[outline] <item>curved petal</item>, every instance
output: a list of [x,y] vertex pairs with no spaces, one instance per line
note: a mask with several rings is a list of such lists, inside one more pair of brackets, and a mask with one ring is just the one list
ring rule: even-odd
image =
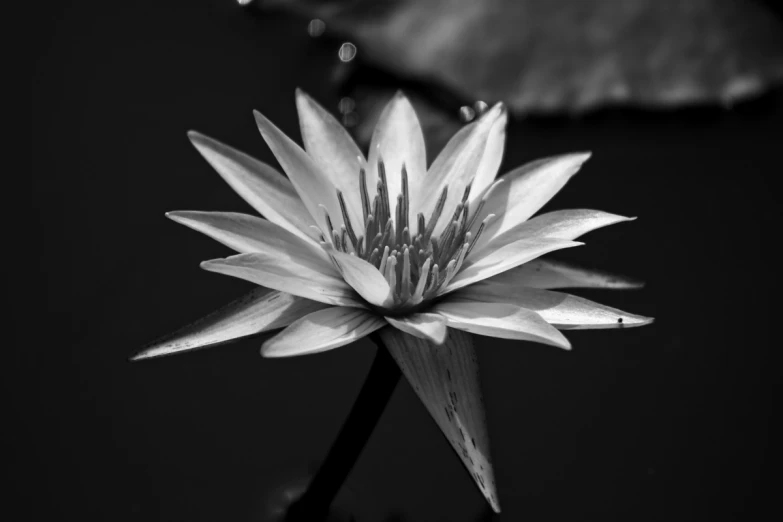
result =
[[194,131],[189,131],[188,136],[194,146],[226,182],[249,204],[263,216],[292,233],[308,241],[313,241],[311,226],[316,225],[290,181],[272,167],[215,140]]
[[377,268],[368,262],[356,256],[337,251],[332,247],[327,247],[328,254],[337,266],[346,282],[360,295],[368,302],[376,306],[384,306],[389,304],[389,299],[393,300],[391,289],[387,281]]
[[493,125],[490,131],[485,148],[472,185],[469,200],[472,204],[480,198],[481,192],[490,186],[497,176],[503,157],[506,138],[506,130],[508,119],[508,114],[504,107],[500,116]]
[[545,290],[528,288],[518,285],[501,284],[489,281],[482,281],[461,290],[454,294],[454,299],[466,299],[481,302],[511,304],[537,313],[547,322],[559,329],[595,329],[616,328],[640,326],[651,323],[654,319],[624,312],[620,310],[593,302],[573,295]]
[[631,218],[595,210],[579,209],[568,209],[543,214],[532,219],[521,223],[487,241],[483,241],[483,233],[474,247],[472,257],[479,259],[487,253],[505,246],[516,241],[539,238],[551,238],[567,240],[573,240],[593,230],[621,222],[634,220],[637,218]]
[[262,136],[284,170],[311,216],[318,225],[328,242],[333,241],[329,235],[329,229],[319,205],[323,205],[327,209],[335,229],[339,229],[343,223],[342,214],[336,194],[336,188],[314,163],[310,156],[260,113],[254,110],[256,122]]
[[493,189],[475,222],[480,223],[488,214],[495,214],[497,218],[483,231],[482,238],[484,243],[525,221],[551,199],[580,168],[583,163],[590,157],[589,153],[565,155],[542,159],[529,163],[501,176],[504,182]]
[[510,304],[490,303],[471,301],[447,300],[433,307],[432,312],[439,313],[447,319],[449,327],[477,334],[500,338],[530,341],[554,346],[570,350],[570,343],[556,328],[552,326],[536,313]]
[[495,512],[500,512],[490,451],[489,439],[479,377],[478,365],[470,334],[452,329],[443,345],[437,345],[392,328],[385,328],[380,333],[382,340],[416,393],[456,453]]
[[362,307],[354,290],[339,276],[322,272],[319,266],[298,258],[281,255],[271,255],[260,253],[248,253],[202,262],[201,267],[206,270],[243,279],[260,285],[332,305]]
[[359,229],[363,227],[364,221],[360,196],[360,169],[366,168],[366,162],[363,154],[345,128],[326,110],[300,89],[296,90],[296,100],[302,137],[305,149],[315,163],[331,182],[334,187],[343,192],[349,217],[354,227]]
[[263,253],[288,252],[292,256],[301,255],[311,259],[314,264],[320,259],[324,273],[335,273],[328,258],[320,246],[314,246],[312,242],[306,242],[275,224],[263,219],[245,214],[225,212],[174,211],[165,214],[172,220],[202,233],[241,253]]
[[214,312],[179,330],[154,341],[133,358],[134,361],[215,346],[245,337],[287,326],[296,320],[329,305],[280,292],[258,287],[249,293]]
[[[413,215],[421,211],[428,220],[436,204],[440,193],[448,186],[444,215],[450,215],[462,199],[465,187],[472,182],[480,164],[491,132],[495,124],[506,111],[502,104],[497,104],[477,121],[466,126],[456,133],[434,161],[427,174],[425,183],[417,193],[411,195],[411,207]],[[436,236],[441,233],[448,223],[448,219],[440,219],[433,232]]]
[[584,244],[578,242],[548,238],[540,238],[528,240],[520,240],[488,253],[482,258],[470,261],[465,266],[440,294],[446,293],[498,274],[528,262],[540,256],[555,250],[574,247]]
[[[372,137],[368,157],[368,186],[371,193],[375,190],[378,178],[377,168],[379,157],[383,159],[386,171],[390,208],[393,212],[396,207],[396,197],[402,191],[401,170],[404,163],[408,175],[409,191],[412,201],[419,192],[426,175],[426,157],[424,137],[418,118],[411,104],[401,91],[398,91],[385,107],[380,116]],[[416,213],[412,213],[408,218],[413,222]],[[411,205],[412,212],[417,208]]]
[[389,324],[403,332],[439,345],[445,342],[447,335],[447,323],[444,317],[438,314],[428,313],[418,313],[402,317],[384,317]]
[[574,288],[627,289],[638,289],[643,287],[644,283],[635,279],[582,268],[557,261],[542,259],[537,259],[494,276],[488,280],[499,284],[512,285],[518,285],[532,288],[549,289]]
[[362,338],[384,326],[386,322],[381,318],[365,310],[347,307],[330,307],[310,314],[297,320],[277,335],[264,343],[261,352],[264,357],[284,357],[316,353],[340,347]]

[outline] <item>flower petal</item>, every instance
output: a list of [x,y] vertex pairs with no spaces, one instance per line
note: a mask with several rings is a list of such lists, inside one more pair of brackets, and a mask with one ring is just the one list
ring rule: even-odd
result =
[[193,323],[173,333],[158,339],[149,345],[141,352],[132,358],[133,361],[215,346],[241,338],[284,327],[304,316],[327,306],[325,304],[265,288],[256,288],[251,292]]
[[490,131],[485,148],[474,179],[471,189],[471,195],[469,199],[472,205],[474,201],[478,200],[483,190],[490,186],[497,176],[503,157],[506,138],[506,130],[508,119],[508,115],[507,110],[503,107],[502,113],[493,125]]
[[250,253],[237,255],[222,259],[216,259],[202,262],[201,267],[206,270],[243,279],[260,285],[332,305],[362,307],[354,290],[338,275],[334,273],[334,268],[330,267],[331,273],[324,273],[319,265],[298,258],[281,255],[271,255],[264,253]]
[[[368,157],[368,186],[371,193],[375,190],[378,178],[377,166],[379,157],[383,159],[386,171],[390,208],[394,213],[397,195],[401,193],[401,170],[404,163],[408,175],[409,191],[412,201],[419,192],[426,175],[426,158],[424,137],[418,118],[410,102],[399,90],[385,107],[380,116],[372,137]],[[415,219],[415,207],[411,206],[410,222]]]
[[551,238],[567,240],[573,240],[588,232],[603,227],[625,221],[631,221],[635,219],[596,210],[578,209],[568,209],[543,214],[532,219],[521,223],[511,228],[489,240],[482,241],[483,235],[478,240],[474,248],[472,257],[481,258],[483,254],[502,247],[519,240],[538,238]]
[[514,284],[534,288],[549,289],[572,288],[630,289],[638,289],[643,287],[644,283],[638,280],[574,266],[554,260],[538,259],[494,276],[486,281],[510,285]]
[[589,153],[558,156],[539,160],[529,163],[501,176],[504,182],[492,190],[480,214],[475,221],[478,225],[488,214],[495,214],[497,218],[485,228],[482,237],[484,243],[523,222],[535,213],[554,196],[579,169],[584,162],[590,157]]
[[381,318],[365,310],[348,307],[331,307],[311,313],[297,320],[277,335],[264,343],[261,350],[262,355],[266,357],[284,357],[316,353],[340,347],[366,336],[384,326],[386,322]]
[[271,222],[251,215],[227,212],[175,211],[166,213],[166,216],[176,222],[203,233],[208,236],[241,253],[263,253],[288,252],[290,256],[299,255],[310,259],[316,264],[320,258],[324,273],[336,273],[322,248],[309,241],[305,241]]
[[290,181],[272,167],[226,145],[194,131],[189,131],[188,137],[199,152],[231,187],[236,192],[257,211],[272,222],[308,241],[313,241],[310,227],[316,224],[310,215]]
[[443,345],[437,345],[399,331],[395,328],[387,328],[379,332],[384,343],[418,396],[469,472],[494,511],[500,512],[490,451],[488,434],[479,379],[478,365],[470,334],[452,330]]
[[568,294],[539,289],[527,288],[517,284],[509,285],[488,280],[477,283],[461,290],[454,294],[454,299],[464,299],[489,303],[499,303],[516,305],[524,309],[534,311],[550,324],[559,329],[598,329],[640,326],[651,323],[654,319],[628,313],[575,296]]
[[507,339],[523,340],[546,344],[570,350],[570,343],[558,330],[547,322],[537,313],[514,305],[499,303],[457,300],[448,300],[438,304],[432,308],[432,312],[439,313],[447,319],[449,327],[477,334]]
[[384,317],[390,324],[403,332],[434,343],[439,345],[445,342],[447,334],[447,324],[445,318],[439,314],[427,313],[417,313],[402,317]]
[[[464,189],[472,182],[481,162],[490,134],[495,124],[506,111],[502,104],[497,104],[477,121],[466,126],[456,133],[434,161],[427,174],[425,183],[417,193],[411,195],[411,207],[413,213],[423,212],[428,220],[437,203],[439,195],[447,185],[448,191],[445,207],[445,215],[450,215],[463,197]],[[434,234],[439,235],[448,223],[448,219],[441,219],[435,227]]]
[[357,256],[337,251],[332,246],[327,246],[327,252],[337,266],[345,281],[360,295],[368,302],[376,306],[385,306],[391,298],[392,300],[391,289],[386,279],[375,266]]
[[446,288],[439,293],[446,293],[498,274],[530,261],[540,256],[555,250],[578,246],[584,244],[578,242],[548,238],[538,238],[527,240],[520,240],[487,253],[482,257],[476,260],[471,259]]
[[334,187],[343,192],[349,217],[354,227],[361,229],[364,222],[360,196],[360,169],[367,167],[363,154],[345,128],[327,111],[303,91],[297,88],[296,99],[302,137],[305,149],[314,162],[331,182]]
[[[323,205],[329,213],[334,228],[338,230],[343,223],[342,214],[336,194],[336,189],[330,180],[314,163],[310,156],[258,111],[254,111],[256,122],[262,136],[284,170],[311,216],[318,225],[325,237],[328,236],[328,226],[318,205]],[[327,242],[331,242],[331,238],[327,238]]]

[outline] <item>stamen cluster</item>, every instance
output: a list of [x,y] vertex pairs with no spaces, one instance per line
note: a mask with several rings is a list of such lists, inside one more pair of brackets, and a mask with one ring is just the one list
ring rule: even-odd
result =
[[395,213],[391,213],[384,160],[378,159],[378,181],[374,197],[370,199],[365,169],[360,170],[360,192],[364,224],[358,236],[350,220],[342,192],[338,190],[337,195],[344,223],[339,230],[335,230],[327,209],[321,204],[332,245],[336,250],[355,255],[375,266],[385,278],[391,288],[395,306],[414,306],[436,295],[459,271],[493,214],[487,215],[473,235],[471,230],[490,193],[500,180],[487,190],[471,214],[469,200],[471,184],[466,187],[445,228],[437,237],[433,234],[437,224],[443,215],[449,187],[444,187],[428,221],[422,212],[417,214],[415,233],[409,220],[410,206],[408,175],[404,163],[401,169],[401,193],[397,195]]

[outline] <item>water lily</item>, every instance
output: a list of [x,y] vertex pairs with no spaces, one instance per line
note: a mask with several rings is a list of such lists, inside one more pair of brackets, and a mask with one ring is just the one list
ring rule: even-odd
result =
[[569,350],[570,343],[560,330],[639,326],[652,320],[552,290],[570,287],[625,288],[635,286],[634,282],[537,258],[550,252],[580,245],[575,239],[594,229],[633,219],[596,210],[563,210],[532,217],[579,169],[590,154],[570,154],[534,161],[496,179],[504,148],[507,113],[500,103],[460,130],[428,167],[421,127],[412,106],[402,94],[395,95],[379,118],[367,158],[340,123],[304,93],[296,92],[304,150],[259,113],[254,113],[260,131],[288,178],[270,166],[198,133],[190,132],[191,142],[232,188],[265,218],[230,212],[179,211],[167,213],[171,219],[206,234],[239,253],[233,256],[202,262],[203,269],[251,281],[260,288],[201,321],[153,344],[135,358],[145,358],[199,348],[283,327],[260,348],[265,357],[295,356],[335,349],[376,331],[492,506],[499,512],[472,334],[536,342]]

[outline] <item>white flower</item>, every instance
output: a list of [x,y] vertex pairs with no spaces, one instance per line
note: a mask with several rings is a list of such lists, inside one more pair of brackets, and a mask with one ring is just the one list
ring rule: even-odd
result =
[[286,328],[263,344],[262,354],[269,358],[315,353],[343,346],[382,328],[380,336],[493,507],[499,511],[471,336],[465,332],[509,339],[532,341],[568,349],[571,345],[559,330],[639,326],[653,321],[551,289],[570,287],[621,288],[635,286],[632,282],[536,258],[552,251],[581,245],[574,239],[596,228],[632,219],[595,210],[563,210],[530,218],[575,174],[590,154],[571,154],[535,161],[495,179],[503,153],[507,115],[500,103],[458,132],[427,169],[423,135],[413,107],[401,93],[395,96],[381,115],[366,159],[344,128],[306,94],[296,92],[304,151],[262,115],[255,113],[259,130],[288,177],[271,167],[196,132],[189,133],[193,144],[235,191],[267,219],[238,213],[185,211],[166,214],[172,219],[206,234],[238,252],[233,256],[201,263],[206,270],[241,278],[263,287],[188,328],[155,343],[135,359],[168,354],[211,345],[281,327]]

